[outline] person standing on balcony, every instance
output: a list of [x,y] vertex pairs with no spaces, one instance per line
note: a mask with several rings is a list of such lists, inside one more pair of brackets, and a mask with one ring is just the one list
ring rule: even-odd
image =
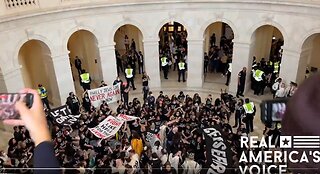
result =
[[129,39],[127,35],[126,34],[124,40],[124,44],[125,46],[126,52],[129,51]]
[[79,75],[79,77],[82,71],[82,63],[78,56],[76,56],[75,59],[75,66],[78,72]]
[[139,51],[138,56],[138,68],[139,74],[143,73],[144,71],[144,57],[141,51]]
[[131,44],[131,49],[133,52],[134,54],[136,51],[136,44],[134,40],[135,39],[132,39]]

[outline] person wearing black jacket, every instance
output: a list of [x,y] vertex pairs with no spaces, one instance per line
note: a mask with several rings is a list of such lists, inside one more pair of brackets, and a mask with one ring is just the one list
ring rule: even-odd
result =
[[4,123],[11,125],[25,125],[29,132],[31,137],[35,144],[33,164],[35,169],[34,172],[36,174],[40,174],[44,173],[49,174],[58,174],[62,173],[58,160],[55,156],[53,144],[51,141],[51,136],[48,127],[47,122],[42,103],[40,97],[36,91],[32,89],[25,89],[20,92],[23,93],[30,93],[34,95],[33,106],[29,109],[24,102],[18,101],[15,106],[20,115],[21,120],[5,120]]

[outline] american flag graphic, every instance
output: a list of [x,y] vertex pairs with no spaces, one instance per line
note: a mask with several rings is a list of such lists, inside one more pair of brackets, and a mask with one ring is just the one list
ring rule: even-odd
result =
[[293,148],[320,148],[320,136],[293,136]]

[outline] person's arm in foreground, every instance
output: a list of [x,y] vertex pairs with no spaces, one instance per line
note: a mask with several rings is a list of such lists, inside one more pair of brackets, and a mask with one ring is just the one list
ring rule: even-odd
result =
[[30,93],[34,95],[34,99],[32,108],[27,108],[25,103],[19,100],[16,104],[16,108],[20,114],[21,120],[5,120],[4,123],[12,125],[23,125],[29,130],[31,137],[35,144],[34,155],[34,168],[38,168],[34,173],[44,173],[48,174],[57,173],[61,173],[61,170],[47,170],[49,169],[44,170],[38,169],[41,168],[55,168],[59,169],[60,168],[58,160],[55,156],[54,149],[53,145],[51,141],[51,136],[48,128],[46,119],[42,103],[40,97],[36,91],[32,89],[25,89],[20,92],[23,93]]

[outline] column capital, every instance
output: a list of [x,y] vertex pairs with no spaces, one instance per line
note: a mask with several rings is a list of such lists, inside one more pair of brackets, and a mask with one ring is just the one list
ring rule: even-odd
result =
[[294,49],[289,47],[283,46],[283,53],[288,54],[292,56],[296,56],[296,55],[300,56],[301,52],[301,49]]
[[234,47],[248,48],[250,48],[250,46],[251,44],[246,42],[242,42],[237,41],[233,42],[234,43]]
[[10,69],[6,70],[3,70],[2,73],[3,77],[4,75],[4,78],[9,78],[13,76],[18,72],[19,72],[22,67],[20,64],[18,67],[14,67]]
[[144,39],[143,42],[144,45],[158,45],[159,43],[159,39],[153,38],[151,39]]
[[116,50],[115,49],[115,44],[108,44],[110,45],[105,45],[99,46],[99,50],[102,51]]

